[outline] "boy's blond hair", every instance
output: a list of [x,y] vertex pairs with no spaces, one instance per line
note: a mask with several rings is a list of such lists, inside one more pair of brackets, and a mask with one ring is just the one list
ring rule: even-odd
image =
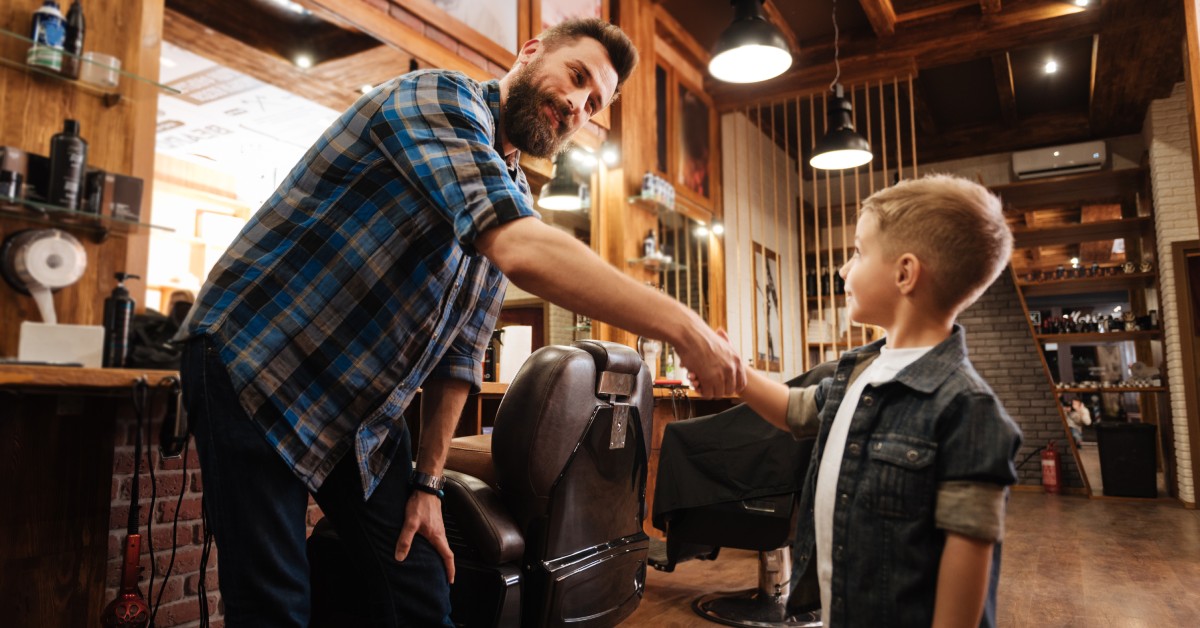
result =
[[923,271],[921,276],[930,280],[935,305],[947,312],[957,313],[972,304],[991,284],[1010,261],[1012,246],[1012,234],[1004,219],[1000,200],[984,187],[968,180],[950,175],[930,175],[918,179],[902,181],[865,199],[859,216],[875,216],[883,252],[892,259],[910,252],[920,260]]

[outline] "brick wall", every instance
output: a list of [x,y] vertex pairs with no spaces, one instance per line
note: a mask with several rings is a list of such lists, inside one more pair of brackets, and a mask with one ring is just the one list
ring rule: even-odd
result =
[[[970,359],[979,373],[991,386],[1010,415],[1023,430],[1024,440],[1017,456],[1017,464],[1051,440],[1057,441],[1063,473],[1062,486],[1082,489],[1083,482],[1074,458],[1069,454],[1068,435],[1057,407],[1057,401],[1050,386],[1022,310],[1010,272],[1006,269],[984,295],[957,318],[966,331]],[[1018,469],[1020,484],[1041,485],[1040,456],[1034,455]]]
[[1155,221],[1161,302],[1160,312],[1163,316],[1166,354],[1166,371],[1172,389],[1169,394],[1173,429],[1179,497],[1185,504],[1196,502],[1183,386],[1193,384],[1182,380],[1182,342],[1191,340],[1190,333],[1183,337],[1177,309],[1176,276],[1171,250],[1173,242],[1197,239],[1200,235],[1197,220],[1186,85],[1181,83],[1176,85],[1170,97],[1152,102],[1143,130],[1149,150],[1152,190],[1156,217]]

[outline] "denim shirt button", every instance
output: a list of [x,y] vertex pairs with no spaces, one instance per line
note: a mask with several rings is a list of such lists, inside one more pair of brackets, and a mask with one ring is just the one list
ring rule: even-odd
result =
[[910,461],[916,461],[919,456],[919,452],[915,450],[909,450],[906,454],[907,459]]
[[862,403],[866,406],[872,406],[874,401],[873,397],[869,396],[863,396],[862,399]]
[[847,451],[852,455],[858,455],[861,449],[859,443],[852,443],[848,445]]
[[872,447],[874,451],[880,451],[882,448],[882,443],[878,442],[875,442]]
[[846,380],[846,376],[845,373],[837,373],[835,379],[840,382]]
[[843,506],[844,505],[849,502],[848,501],[848,494],[846,493],[842,493],[839,497],[840,502]]

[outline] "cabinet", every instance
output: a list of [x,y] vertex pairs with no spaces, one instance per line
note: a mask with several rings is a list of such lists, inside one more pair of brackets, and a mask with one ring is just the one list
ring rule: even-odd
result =
[[[1146,171],[1141,168],[1020,182],[992,189],[1001,197],[1014,239],[1011,272],[1048,384],[1054,392],[1063,426],[1062,441],[1075,457],[1090,495],[1155,497],[1154,493],[1127,494],[1115,482],[1106,492],[1104,478],[1126,478],[1150,467],[1162,475],[1158,484],[1173,487],[1172,450],[1166,435],[1170,433],[1162,326],[1152,209],[1146,186]],[[1137,423],[1156,426],[1156,447],[1133,452],[1119,439],[1097,438],[1097,429]],[[1074,400],[1080,401],[1093,423],[1078,427],[1078,442],[1067,421]],[[1149,460],[1130,460],[1132,455],[1149,456]]]

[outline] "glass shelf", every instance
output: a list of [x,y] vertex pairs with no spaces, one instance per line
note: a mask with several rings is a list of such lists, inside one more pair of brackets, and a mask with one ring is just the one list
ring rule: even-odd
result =
[[[119,86],[110,88],[94,85],[75,79],[70,78],[48,69],[29,65],[23,59],[17,60],[11,59],[0,56],[0,64],[17,69],[71,83],[85,91],[107,97],[119,97]],[[182,94],[180,90],[160,83],[155,80],[138,75],[123,69],[115,69],[119,75],[150,85],[166,93],[175,95]],[[0,39],[14,39],[33,46],[34,41],[28,37],[0,27]],[[100,66],[106,69],[112,69],[108,64],[85,58],[81,56],[62,51],[63,56],[79,59],[81,64],[91,64]]]
[[29,199],[18,199],[0,195],[0,215],[61,226],[65,228],[77,228],[102,231],[107,231],[115,227],[128,231],[143,228],[148,228],[173,233],[175,229],[127,219],[84,212]]
[[672,262],[665,262],[660,259],[652,257],[644,257],[627,260],[630,265],[641,265],[652,271],[661,272],[686,271],[688,266]]
[[670,228],[682,228],[687,226],[688,216],[667,205],[654,200],[637,196],[630,196],[627,200],[628,203],[649,212],[657,214],[664,226]]

